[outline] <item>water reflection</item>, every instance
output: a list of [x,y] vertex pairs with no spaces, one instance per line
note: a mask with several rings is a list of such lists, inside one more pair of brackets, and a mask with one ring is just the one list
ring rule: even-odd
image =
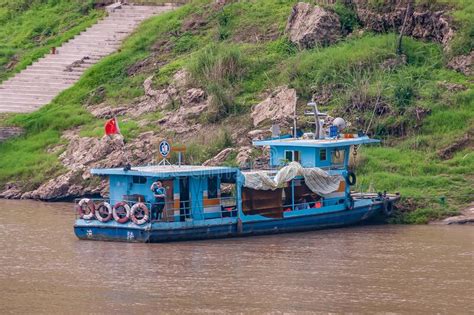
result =
[[411,313],[415,312],[468,313],[474,310],[473,267],[474,231],[473,227],[391,226],[371,226],[262,237],[162,244],[133,244],[78,241],[72,231],[72,206],[68,204],[49,204],[0,200],[0,312],[95,312],[146,313],[159,311],[169,313],[226,312],[260,313],[267,312],[402,312]]

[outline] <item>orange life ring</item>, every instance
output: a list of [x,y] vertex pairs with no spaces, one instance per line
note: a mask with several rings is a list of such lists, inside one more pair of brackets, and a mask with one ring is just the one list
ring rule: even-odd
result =
[[[134,223],[138,225],[141,225],[147,222],[148,222],[150,213],[148,208],[147,207],[144,203],[139,202],[139,203],[134,204],[131,209],[131,218]],[[137,218],[138,211],[142,211],[142,215],[141,219]]]
[[[130,218],[130,214],[131,210],[129,205],[125,202],[119,202],[115,204],[113,208],[113,217],[116,222],[120,223],[124,223],[128,222]],[[119,215],[118,211],[121,212],[125,211],[125,216],[123,216],[123,217]]]
[[95,212],[95,216],[97,220],[104,223],[109,221],[111,220],[113,215],[113,211],[111,206],[110,204],[106,202],[103,202],[98,205],[96,210]]
[[93,201],[89,199],[85,198],[81,200],[80,200],[77,206],[77,211],[81,219],[88,220],[90,220],[94,218],[95,212],[95,205]]

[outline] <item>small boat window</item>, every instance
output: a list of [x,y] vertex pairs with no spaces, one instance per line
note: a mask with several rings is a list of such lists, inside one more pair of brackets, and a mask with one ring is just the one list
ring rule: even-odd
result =
[[285,153],[285,160],[289,162],[297,161],[298,163],[300,160],[300,151],[286,150]]
[[210,199],[217,198],[218,196],[218,181],[216,176],[214,176],[208,178],[208,198]]
[[327,149],[320,149],[319,153],[320,157],[320,161],[326,161],[327,159]]
[[147,180],[146,177],[140,176],[133,176],[132,179],[133,184],[146,184]]
[[332,165],[340,166],[344,165],[345,155],[345,149],[336,149],[332,151]]

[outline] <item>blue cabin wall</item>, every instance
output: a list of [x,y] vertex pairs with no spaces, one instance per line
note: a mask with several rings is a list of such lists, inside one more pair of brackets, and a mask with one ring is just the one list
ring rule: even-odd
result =
[[[189,195],[191,203],[191,212],[194,219],[202,219],[221,217],[221,205],[220,200],[221,196],[220,187],[221,181],[218,175],[216,176],[217,182],[217,196],[214,198],[209,198],[208,191],[208,176],[195,176],[189,178]],[[155,198],[150,188],[152,184],[156,179],[152,177],[141,177],[147,180],[143,183],[133,183],[133,176],[119,175],[112,175],[109,177],[110,197],[110,202],[113,204],[124,200],[124,196],[137,194],[145,196],[145,202],[149,203],[153,203]],[[180,183],[179,178],[173,178],[173,200],[167,200],[172,204],[174,200],[175,214],[175,220],[179,220]]]
[[118,202],[124,200],[123,195],[132,195],[137,194],[145,196],[145,202],[153,202],[154,198],[153,194],[150,188],[153,182],[153,179],[149,177],[145,177],[147,182],[143,183],[133,183],[133,176],[114,175],[109,177],[110,191],[110,198],[113,203]]
[[[344,163],[347,168],[349,151],[349,146],[329,148],[300,147],[292,146],[272,146],[270,152],[271,152],[270,161],[270,167],[275,168],[283,166],[286,159],[285,152],[290,150],[293,151],[300,151],[300,164],[304,167],[327,167],[331,166],[331,159],[333,151],[346,149],[345,155],[345,159]],[[326,160],[321,160],[320,150],[326,150]]]

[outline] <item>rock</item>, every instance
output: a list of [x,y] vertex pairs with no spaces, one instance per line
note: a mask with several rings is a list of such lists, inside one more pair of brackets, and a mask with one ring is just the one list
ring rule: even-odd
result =
[[200,117],[209,107],[209,101],[206,94],[202,89],[193,88],[180,93],[179,99],[181,106],[176,110],[169,112],[161,119],[158,122],[162,127],[168,131],[172,131],[178,134],[191,133],[195,132],[201,128],[201,124],[191,121]]
[[247,133],[248,137],[252,140],[262,140],[266,138],[271,136],[271,131],[269,130],[264,130],[256,129],[258,130],[253,130]]
[[287,22],[286,31],[291,42],[295,43],[301,48],[312,48],[316,46],[325,46],[335,42],[341,37],[341,30],[339,18],[336,14],[320,7],[311,5],[311,4],[300,2],[294,6]]
[[222,165],[223,162],[228,158],[231,153],[235,152],[235,149],[233,148],[226,148],[220,152],[214,157],[208,160],[203,163],[203,166],[217,166]]
[[472,52],[468,55],[463,55],[457,56],[451,59],[448,63],[448,67],[452,69],[462,73],[467,76],[471,76],[474,75],[473,64],[474,55],[474,51],[470,51]]
[[136,105],[131,107],[127,112],[128,115],[134,118],[138,117],[145,114],[155,112],[163,109],[171,104],[172,100],[166,90],[160,90],[159,94],[152,98],[143,100]]
[[457,224],[474,224],[474,203],[471,203],[468,207],[462,210],[461,209],[461,214],[456,216],[450,217],[439,221],[431,222],[429,223],[432,224],[442,224],[446,225]]
[[67,169],[67,172],[43,184],[34,191],[24,193],[20,198],[30,199],[49,200],[68,199],[88,195],[100,195],[105,196],[108,192],[108,188],[107,180],[103,180],[99,183],[90,180],[92,176],[90,173],[91,168],[106,168],[121,167],[132,161],[134,165],[144,165],[152,162],[157,151],[156,147],[161,137],[157,136],[152,132],[147,132],[143,133],[130,143],[125,144],[121,135],[105,136],[100,139],[79,137],[77,129],[76,131],[67,131],[63,136],[69,143],[67,150],[60,156],[60,160]]
[[23,195],[22,198],[26,199],[51,200],[61,199],[69,197],[74,197],[79,196],[79,192],[77,196],[70,196],[69,191],[71,184],[71,178],[74,177],[75,172],[71,171],[59,176],[43,184],[36,190]]
[[251,156],[253,148],[249,146],[247,146],[239,149],[236,157],[236,161],[239,167],[244,168],[249,168],[252,161],[252,156]]
[[20,198],[22,194],[22,190],[14,183],[8,183],[5,185],[5,189],[4,191],[0,193],[0,198],[9,199],[18,199]]
[[73,171],[82,170],[89,164],[105,158],[111,153],[118,150],[122,150],[124,146],[123,136],[119,135],[105,136],[100,139],[87,137],[80,137],[77,135],[69,136],[69,142],[68,149],[58,157],[64,166]]
[[[454,31],[451,25],[449,18],[444,15],[444,11],[433,11],[427,10],[422,6],[412,8],[408,15],[404,33],[406,35],[421,39],[431,40],[442,44],[447,49],[450,42],[454,35]],[[365,0],[352,0],[355,7],[359,19],[367,29],[377,32],[386,32],[393,30],[399,32],[403,24],[407,5],[405,1],[396,0],[387,2],[379,9],[375,9]]]
[[105,106],[107,107],[97,106],[99,107],[91,108],[90,110],[91,114],[97,118],[105,119],[109,119],[113,117],[124,115],[127,113],[128,108],[126,107],[115,107]]
[[269,119],[273,122],[285,121],[294,116],[296,108],[296,104],[297,100],[296,91],[287,87],[283,86],[278,88],[265,100],[254,107],[251,114],[253,121],[254,126],[256,127],[264,121]]
[[188,85],[189,78],[189,74],[185,69],[181,69],[174,74],[172,82],[172,85],[176,87],[176,89],[181,90],[185,90]]

